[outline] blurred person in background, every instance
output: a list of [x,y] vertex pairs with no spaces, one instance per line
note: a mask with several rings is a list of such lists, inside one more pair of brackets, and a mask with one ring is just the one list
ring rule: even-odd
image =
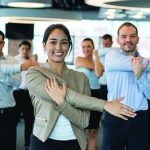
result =
[[102,37],[102,44],[104,48],[107,48],[112,47],[113,42],[112,37],[110,34],[104,34]]
[[[22,79],[20,86],[15,90],[14,91],[14,96],[16,101],[16,105],[17,119],[19,121],[21,117],[22,114],[22,118],[23,116],[25,126],[24,131],[24,143],[26,150],[30,149],[29,148],[30,140],[30,136],[32,132],[34,116],[33,111],[33,107],[31,101],[31,100],[26,84],[26,71],[22,71],[21,73]],[[20,64],[26,61],[27,60],[31,59],[30,56],[31,49],[31,45],[29,41],[23,40],[19,45],[18,53],[20,53],[16,56],[15,57],[16,59]]]
[[5,42],[4,40],[5,38],[4,32],[0,31],[0,92],[1,90],[0,95],[0,148],[4,150],[16,150],[16,106],[15,108],[16,103],[13,94],[13,90],[19,86],[21,82],[21,71],[26,70],[31,66],[36,65],[38,64],[30,60],[23,62],[25,63],[20,64],[19,65],[17,61],[14,57],[10,56],[5,56],[3,53],[3,49]]
[[[99,90],[100,90],[99,78],[103,73],[103,66],[99,60],[98,51],[95,50],[95,46],[93,40],[90,38],[85,38],[81,43],[82,51],[84,56],[82,57],[76,57],[75,62],[75,69],[79,71],[85,73],[89,80],[91,92],[91,96],[94,97],[100,98]],[[89,126],[87,127],[88,131],[88,150],[96,150],[97,133],[98,131],[101,115],[103,113],[96,111],[90,111],[90,117]]]
[[103,49],[102,47],[99,51],[99,57],[101,62],[102,62],[104,69],[103,75],[99,78],[99,82],[101,86],[100,90],[99,94],[100,92],[100,98],[105,99],[103,100],[107,100],[107,95],[108,91],[107,88],[107,84],[105,72],[105,68],[104,64],[105,60],[105,56],[108,51],[110,51],[113,43],[112,36],[110,34],[106,34],[102,36],[102,43]]

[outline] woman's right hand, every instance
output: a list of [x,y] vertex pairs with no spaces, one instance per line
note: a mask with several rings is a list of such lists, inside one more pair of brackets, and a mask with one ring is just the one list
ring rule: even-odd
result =
[[98,59],[99,61],[99,57],[98,50],[93,50],[93,60],[94,60]]
[[111,101],[107,101],[104,107],[104,111],[105,110],[111,114],[120,118],[125,119],[123,120],[128,120],[127,116],[128,117],[134,118],[136,115],[136,114],[133,109],[119,102],[125,98],[121,97],[119,98]]
[[52,99],[54,101],[59,105],[63,104],[65,99],[67,89],[66,91],[66,86],[63,82],[62,86],[60,86],[58,85],[56,80],[55,77],[50,78],[52,79],[47,80],[46,85],[45,83],[45,88],[47,93]]

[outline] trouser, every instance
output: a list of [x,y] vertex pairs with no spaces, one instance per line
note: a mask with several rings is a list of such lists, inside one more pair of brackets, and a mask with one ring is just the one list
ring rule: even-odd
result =
[[[107,100],[107,96],[108,92],[107,85],[101,85],[101,87],[99,93],[99,98],[104,99],[102,100]],[[101,124],[103,124],[104,114],[104,112],[101,117]],[[102,134],[101,135],[102,137]]]
[[[100,120],[102,115],[102,112],[95,111],[91,110],[90,113],[89,125],[88,125],[87,129],[98,129],[99,127]],[[91,92],[91,96],[93,97],[100,98],[99,95],[99,89],[92,89]]]
[[148,109],[149,107],[148,112],[148,123],[149,127],[148,125],[149,133],[148,131],[149,135],[149,144],[150,142],[150,100],[148,100],[148,107],[149,105]]
[[148,126],[147,111],[139,111],[135,113],[137,113],[137,116],[133,118],[128,118],[128,120],[124,120],[114,116],[106,112],[104,117],[103,126],[103,141],[102,150],[125,150],[125,146],[126,148],[126,150],[150,150],[149,146],[148,137]]
[[[107,85],[101,85],[99,94],[99,98],[104,99],[102,100],[107,100],[107,94],[108,92]],[[104,113],[102,113],[101,120],[100,125],[101,123],[100,134],[100,142],[99,140],[100,144],[100,150],[103,142],[102,140],[103,138],[103,133],[102,135],[103,129],[103,125]]]
[[32,132],[33,126],[34,116],[33,111],[33,107],[32,105],[30,96],[28,90],[19,89],[14,91],[14,96],[16,101],[16,105],[17,119],[18,120],[20,119],[20,115],[22,112],[23,116],[23,117],[25,125],[24,140],[25,138],[25,146],[29,146],[30,142],[30,137]]
[[61,141],[50,139],[48,139],[44,142],[41,141],[33,135],[31,137],[30,150],[81,150],[77,140],[75,140]]
[[108,90],[107,89],[107,85],[101,85],[100,91],[99,94],[100,94],[99,97],[104,100],[107,100],[107,96]]
[[3,150],[16,150],[16,121],[15,117],[16,119],[16,114],[15,107],[11,107],[13,108],[8,108],[0,109],[0,149]]

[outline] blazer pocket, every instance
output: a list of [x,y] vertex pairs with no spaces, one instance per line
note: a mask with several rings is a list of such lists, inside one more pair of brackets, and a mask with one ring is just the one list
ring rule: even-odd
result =
[[35,120],[40,121],[48,122],[47,121],[47,119],[45,118],[35,116]]
[[45,135],[48,121],[47,120],[46,118],[36,117],[35,118],[33,130],[33,134],[38,137],[41,136],[43,137]]

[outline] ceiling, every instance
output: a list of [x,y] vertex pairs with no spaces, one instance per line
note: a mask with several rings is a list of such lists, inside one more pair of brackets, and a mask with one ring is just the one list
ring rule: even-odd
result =
[[[142,11],[141,9],[133,10],[121,8],[122,9],[116,9],[111,8],[101,7],[92,6],[85,4],[84,0],[52,0],[52,5],[51,7],[41,8],[16,8],[14,7],[2,6],[0,2],[0,17],[9,17],[22,20],[38,21],[39,20],[65,19],[78,20],[86,19],[95,20],[105,20],[103,19],[112,20],[135,20],[150,21],[150,11]],[[120,0],[125,2],[123,3],[129,4],[129,1],[133,3],[134,0]],[[144,1],[142,0],[142,6],[143,4],[144,6]],[[141,0],[135,0],[140,2],[141,2]]]

